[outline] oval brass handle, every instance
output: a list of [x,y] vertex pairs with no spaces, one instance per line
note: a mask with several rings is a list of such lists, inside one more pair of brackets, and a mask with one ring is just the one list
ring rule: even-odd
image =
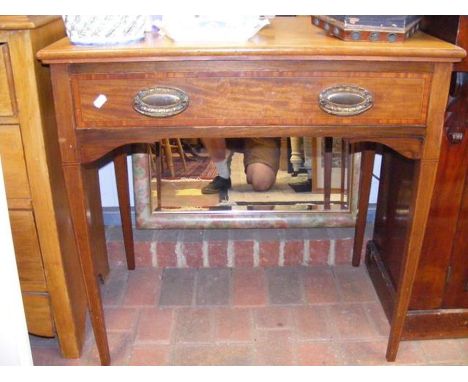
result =
[[168,117],[176,115],[184,111],[188,107],[189,101],[188,95],[180,89],[168,87],[153,87],[155,88],[144,89],[138,92],[134,98],[133,106],[136,111],[147,116],[159,118]]
[[365,89],[352,85],[338,85],[323,90],[319,96],[319,104],[321,109],[330,114],[341,116],[352,116],[360,114],[371,108],[373,105],[373,98],[371,93]]

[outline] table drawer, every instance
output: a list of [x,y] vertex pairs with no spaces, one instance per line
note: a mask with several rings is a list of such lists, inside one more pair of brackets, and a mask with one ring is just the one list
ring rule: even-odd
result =
[[49,295],[46,293],[23,293],[22,295],[28,331],[29,333],[40,336],[49,337],[55,337],[55,329],[50,302]]
[[47,288],[38,237],[34,217],[32,211],[10,210],[9,214],[11,226],[16,259],[20,281],[21,289],[24,291],[36,292],[47,291]]
[[[72,81],[76,118],[78,128],[105,127],[174,126],[265,126],[269,125],[292,126],[325,125],[424,125],[426,120],[431,74],[427,72],[388,72],[340,71],[332,72],[307,70],[302,71],[261,70],[256,71],[201,71],[129,73],[80,73],[72,76]],[[135,95],[141,90],[154,87],[169,87],[182,90],[189,98],[188,108],[179,114],[164,118],[149,117],[136,112],[133,107]],[[318,104],[319,94],[325,89],[342,84],[356,86],[368,90],[373,98],[373,107],[359,115],[351,116],[336,116],[323,111]]]
[[30,192],[22,141],[20,129],[18,125],[0,125],[0,153],[2,160],[2,165],[5,179],[6,193],[8,199],[21,199],[30,198]]

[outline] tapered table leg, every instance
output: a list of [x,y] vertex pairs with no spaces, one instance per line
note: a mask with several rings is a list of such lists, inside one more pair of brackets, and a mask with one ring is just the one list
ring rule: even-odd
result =
[[352,265],[356,267],[360,265],[360,262],[363,244],[366,226],[370,192],[371,188],[373,167],[374,163],[375,151],[372,147],[365,147],[361,155],[361,159],[359,189],[359,194],[358,211],[356,221],[352,259]]
[[83,165],[77,164],[65,164],[63,167],[68,198],[70,206],[71,216],[80,257],[80,262],[84,281],[91,321],[100,358],[102,365],[109,365],[111,361],[106,331],[100,290],[93,258],[93,252],[101,247],[94,245],[92,228],[93,214],[97,212],[93,208],[96,196],[89,190],[87,182],[90,171],[98,171],[94,168],[87,168]]
[[324,200],[324,209],[328,211],[331,207],[332,171],[333,151],[333,137],[325,137],[324,140]]
[[135,264],[134,245],[132,227],[130,203],[128,181],[127,154],[124,148],[114,155],[114,164],[116,181],[119,204],[120,215],[121,219],[123,236],[127,265],[128,269],[131,270],[135,269]]

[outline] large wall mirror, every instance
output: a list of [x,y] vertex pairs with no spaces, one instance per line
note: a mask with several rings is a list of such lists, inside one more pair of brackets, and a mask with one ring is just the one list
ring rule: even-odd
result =
[[[207,187],[218,174],[218,169],[205,143],[198,139],[171,138],[140,146],[138,152],[133,155],[133,169],[137,228],[181,228],[320,227],[354,226],[356,213],[360,155],[353,152],[353,146],[341,138],[282,137],[273,138],[226,139],[227,161],[230,170],[231,188],[206,194]],[[246,166],[259,161],[277,169],[274,185],[268,191],[258,191],[247,181]]]

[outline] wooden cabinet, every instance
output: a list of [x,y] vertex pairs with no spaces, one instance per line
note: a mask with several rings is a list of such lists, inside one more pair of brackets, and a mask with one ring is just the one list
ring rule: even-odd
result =
[[[43,16],[0,16],[0,153],[2,160],[10,219],[28,329],[32,334],[50,337],[57,336],[64,357],[79,357],[84,338],[86,310],[85,292],[65,191],[56,131],[49,70],[36,59],[36,51],[66,35],[60,17]],[[108,270],[106,259],[99,261],[99,273],[105,275]]]
[[[430,205],[429,217],[425,227],[421,255],[414,282],[403,337],[409,339],[468,337],[468,138],[467,134],[468,122],[467,106],[468,102],[468,59],[456,64],[452,80],[451,97],[447,111],[434,192]],[[407,232],[411,223],[411,201],[414,195],[416,168],[413,162],[404,158],[393,150],[385,148],[383,152],[382,169],[373,241],[368,245],[367,264],[387,314],[390,318],[394,309],[396,289],[401,277]],[[428,31],[464,47],[468,47],[468,16],[434,16],[426,21]]]

